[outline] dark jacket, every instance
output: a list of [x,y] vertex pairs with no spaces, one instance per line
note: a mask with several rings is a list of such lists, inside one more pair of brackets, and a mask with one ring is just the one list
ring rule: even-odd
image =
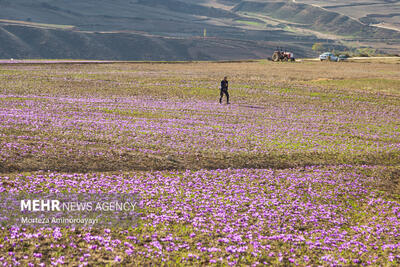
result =
[[221,90],[227,91],[228,89],[228,81],[222,80],[221,83]]

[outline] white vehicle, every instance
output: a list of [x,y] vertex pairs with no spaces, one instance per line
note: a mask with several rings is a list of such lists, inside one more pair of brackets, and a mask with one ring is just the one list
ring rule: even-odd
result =
[[323,60],[332,61],[337,61],[335,62],[339,61],[339,57],[335,56],[333,53],[329,52],[326,52],[322,54],[319,57],[320,61],[325,61]]

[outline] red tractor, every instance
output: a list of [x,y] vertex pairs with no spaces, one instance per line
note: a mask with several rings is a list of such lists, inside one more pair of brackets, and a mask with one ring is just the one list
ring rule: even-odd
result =
[[281,61],[295,61],[294,54],[292,52],[282,51],[281,49],[277,49],[272,56],[272,61],[276,62]]

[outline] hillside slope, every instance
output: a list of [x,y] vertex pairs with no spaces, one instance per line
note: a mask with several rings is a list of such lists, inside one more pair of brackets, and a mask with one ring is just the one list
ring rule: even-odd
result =
[[327,10],[320,7],[316,6],[293,2],[288,2],[284,1],[280,2],[259,2],[243,1],[232,10],[238,12],[249,12],[265,14],[274,18],[286,20],[290,22],[298,23],[298,26],[324,32],[325,31],[331,32],[343,36],[351,36],[371,38],[400,38],[400,33],[386,29],[382,29],[364,24],[357,20],[345,15]]
[[[372,40],[372,45],[391,41],[395,46],[399,41],[400,35],[393,31],[376,27],[371,27],[347,16],[303,3],[298,4],[291,1],[281,1],[201,0],[74,0],[0,0],[0,58],[27,58],[67,58],[141,60],[203,60],[261,58],[267,58],[278,45],[296,53],[297,57],[316,55],[310,49],[315,42],[325,42],[330,48],[343,49],[352,42],[358,44],[361,38]],[[343,43],[344,38],[354,38]],[[386,49],[384,44],[376,48]],[[206,38],[202,38],[206,29]]]
[[[268,42],[223,39],[219,38],[178,38],[154,36],[131,33],[100,33],[80,32],[68,30],[46,29],[16,25],[0,26],[0,58],[40,58],[57,59],[61,58],[82,59],[127,60],[220,60],[265,58],[272,54],[273,48],[276,44]],[[299,46],[293,46],[293,50],[298,54],[311,54]]]
[[364,23],[368,24],[372,24],[379,27],[385,27],[399,31],[400,31],[400,1],[394,0],[370,0],[356,1],[350,2],[346,0],[338,0],[334,1],[324,0],[296,0],[296,2],[300,2],[308,4],[312,4],[320,6],[328,10],[344,14],[358,19]]

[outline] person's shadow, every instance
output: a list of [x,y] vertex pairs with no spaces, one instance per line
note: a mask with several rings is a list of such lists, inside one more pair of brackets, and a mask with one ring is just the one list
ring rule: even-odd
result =
[[240,105],[238,106],[243,107],[255,109],[266,109],[266,108],[261,106],[247,105]]

